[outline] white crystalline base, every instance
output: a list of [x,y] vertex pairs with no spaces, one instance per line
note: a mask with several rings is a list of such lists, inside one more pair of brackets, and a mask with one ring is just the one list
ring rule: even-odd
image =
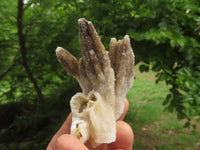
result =
[[71,104],[72,114],[73,118],[72,119],[71,134],[77,137],[81,141],[84,143],[89,139],[91,144],[94,148],[100,144],[105,143],[110,143],[115,141],[116,139],[116,125],[113,110],[112,105],[109,105],[104,102],[98,92],[92,91],[86,96],[85,94],[79,93],[72,97],[70,104]]

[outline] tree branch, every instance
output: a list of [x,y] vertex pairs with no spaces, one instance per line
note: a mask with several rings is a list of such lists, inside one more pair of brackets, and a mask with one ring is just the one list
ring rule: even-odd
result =
[[24,14],[23,5],[23,0],[18,0],[18,6],[17,23],[18,34],[20,49],[22,60],[22,64],[27,74],[29,79],[32,83],[33,84],[36,91],[37,92],[40,103],[44,104],[44,99],[41,91],[39,87],[36,79],[34,78],[30,68],[28,64],[27,55],[27,51],[25,45],[25,37],[23,31],[23,12]]
[[0,81],[11,71],[15,64],[17,59],[17,55],[16,53],[14,60],[13,58],[13,63],[11,65],[4,73],[0,75]]
[[26,9],[30,7],[30,6],[34,3],[30,2],[26,4],[23,10],[25,11]]

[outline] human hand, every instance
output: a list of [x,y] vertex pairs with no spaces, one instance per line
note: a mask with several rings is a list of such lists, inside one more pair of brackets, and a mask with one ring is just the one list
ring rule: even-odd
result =
[[95,149],[90,146],[90,144],[86,142],[86,144],[81,143],[77,138],[71,135],[70,134],[70,130],[72,119],[72,114],[70,113],[67,118],[66,120],[61,127],[53,137],[48,145],[46,150],[118,150],[116,149],[125,150],[132,150],[132,148],[134,137],[132,129],[126,122],[122,121],[127,113],[129,104],[127,99],[125,99],[124,102],[124,110],[120,118],[117,120],[116,125],[116,141],[112,143],[108,144],[102,144],[95,148]]

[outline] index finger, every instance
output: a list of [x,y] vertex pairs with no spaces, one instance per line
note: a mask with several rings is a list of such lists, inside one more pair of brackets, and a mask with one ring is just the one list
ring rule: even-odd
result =
[[63,135],[64,134],[70,134],[70,130],[72,119],[72,113],[70,113],[65,121],[61,127],[54,136],[51,140],[49,144],[48,145],[46,150],[55,150],[56,148],[56,142],[59,136]]

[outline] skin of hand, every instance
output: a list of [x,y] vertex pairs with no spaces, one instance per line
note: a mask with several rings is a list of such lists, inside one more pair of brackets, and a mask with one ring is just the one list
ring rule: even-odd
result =
[[127,99],[125,99],[124,102],[124,110],[122,114],[116,123],[116,141],[112,143],[108,144],[102,144],[95,148],[95,149],[91,147],[89,143],[86,142],[85,144],[81,143],[77,138],[71,135],[70,134],[70,130],[72,119],[72,114],[70,113],[65,121],[61,127],[54,136],[51,140],[46,149],[47,150],[132,150],[133,143],[134,139],[134,135],[131,127],[125,122],[123,120],[128,110],[128,108],[129,104]]

